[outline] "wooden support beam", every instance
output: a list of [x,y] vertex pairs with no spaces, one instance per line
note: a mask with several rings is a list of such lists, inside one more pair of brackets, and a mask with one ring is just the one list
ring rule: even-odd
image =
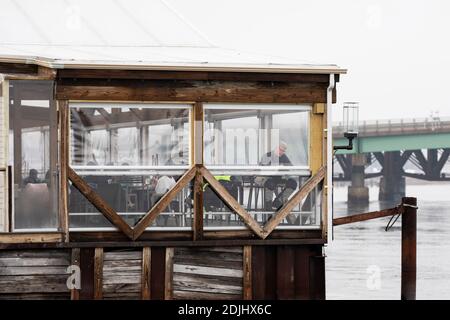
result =
[[[98,111],[103,118],[103,120],[109,124],[111,120],[111,117],[109,113],[103,108],[97,108],[96,110]],[[131,108],[130,111],[132,110]]]
[[133,239],[133,230],[121,216],[116,213],[114,209],[99,196],[80,176],[78,176],[72,168],[68,167],[68,176],[74,185],[86,198],[90,202],[115,226],[131,239]]
[[193,195],[194,199],[194,204],[193,212],[194,216],[193,231],[193,239],[194,241],[203,239],[203,222],[204,218],[203,205],[203,177],[198,167],[197,167],[195,179],[194,184],[194,191]]
[[59,224],[60,230],[65,236],[65,241],[69,242],[69,230],[68,193],[68,184],[69,148],[69,110],[68,101],[64,100],[65,101],[58,101],[58,107],[60,130],[60,134],[59,138],[60,144],[60,148],[59,152],[60,156],[60,172],[59,187],[60,191],[59,204]]
[[143,247],[142,252],[142,272],[141,293],[141,299],[144,300],[150,300],[151,298],[151,247]]
[[244,223],[257,235],[262,239],[266,238],[267,234],[254,218],[244,209],[242,207],[235,198],[231,195],[229,193],[222,184],[220,184],[210,172],[205,167],[201,167],[200,171],[203,176],[209,184],[210,186],[217,194],[230,209],[241,217]]
[[164,299],[166,300],[170,300],[172,299],[173,291],[173,267],[174,261],[173,263],[174,253],[174,248],[167,247],[166,249],[165,262],[165,278]]
[[303,103],[326,102],[326,95],[327,83],[275,82],[248,82],[222,81],[168,80],[116,80],[106,81],[102,80],[78,79],[74,81],[63,79],[58,81],[56,99],[80,100],[149,101],[179,101],[226,102],[281,103]]
[[37,74],[38,70],[38,66],[36,65],[30,64],[14,63],[10,63],[0,62],[0,73],[5,74]]
[[103,248],[95,248],[94,265],[94,298],[95,300],[99,300],[103,299],[103,267],[104,255]]
[[196,171],[196,167],[192,166],[177,182],[173,188],[166,193],[146,214],[136,225],[133,229],[132,239],[136,240],[145,230],[169,204],[178,193],[195,177]]
[[338,218],[333,219],[333,226],[343,225],[346,224],[364,221],[373,219],[378,218],[400,214],[404,211],[403,210],[401,206],[397,207],[383,210],[359,214]]
[[0,244],[13,244],[34,243],[55,243],[62,242],[64,238],[63,234],[59,232],[51,232],[47,233],[0,233]]
[[402,252],[401,257],[402,261],[401,270],[401,300],[415,300],[416,296],[417,260],[416,256],[417,250],[417,198],[405,197],[402,200],[403,211],[402,218]]
[[[73,248],[71,251],[71,264],[72,266],[76,266],[80,268],[80,248]],[[79,300],[79,296],[80,294],[79,289],[75,288],[71,289],[71,300]],[[81,274],[78,275],[81,276]]]
[[[206,71],[169,71],[147,70],[128,70],[88,69],[60,69],[58,72],[58,78],[75,78],[80,79],[84,78],[93,79],[135,79],[158,80],[208,80],[237,81],[266,81],[301,82],[315,82],[329,84],[329,74],[281,73],[243,72],[228,72]],[[336,81],[339,81],[338,76]]]
[[322,167],[324,155],[323,150],[324,137],[323,124],[323,118],[325,110],[325,105],[322,103],[317,103],[313,105],[313,111],[310,115],[310,153],[309,151],[310,159],[310,166],[312,174],[313,175]]
[[251,300],[252,298],[252,294],[253,290],[252,285],[252,246],[244,246],[243,249],[243,299],[246,300]]
[[288,215],[291,213],[292,209],[300,203],[324,178],[326,174],[326,167],[322,166],[315,175],[310,178],[292,197],[288,202],[284,204],[280,210],[264,225],[265,237],[271,233],[282,221]]

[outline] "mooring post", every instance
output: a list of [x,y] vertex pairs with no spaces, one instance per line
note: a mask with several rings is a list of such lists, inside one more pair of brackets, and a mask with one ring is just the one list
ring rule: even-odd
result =
[[416,300],[416,262],[417,264],[416,255],[416,244],[417,222],[417,199],[412,197],[402,197],[402,205],[404,210],[402,214],[402,233],[401,237],[402,241],[402,253],[401,276],[401,300]]

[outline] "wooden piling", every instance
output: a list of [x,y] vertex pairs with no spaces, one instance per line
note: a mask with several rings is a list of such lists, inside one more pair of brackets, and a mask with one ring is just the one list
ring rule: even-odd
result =
[[417,271],[416,266],[417,261],[416,258],[416,241],[417,219],[417,199],[410,197],[404,197],[401,204],[405,207],[402,216],[402,254],[401,277],[401,300],[416,300],[416,275]]

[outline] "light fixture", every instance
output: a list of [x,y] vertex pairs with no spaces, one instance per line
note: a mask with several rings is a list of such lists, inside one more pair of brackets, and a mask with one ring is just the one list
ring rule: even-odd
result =
[[348,145],[344,146],[334,146],[333,149],[336,150],[353,150],[353,141],[358,135],[359,108],[359,102],[345,102],[343,106],[343,123],[344,137],[348,139]]

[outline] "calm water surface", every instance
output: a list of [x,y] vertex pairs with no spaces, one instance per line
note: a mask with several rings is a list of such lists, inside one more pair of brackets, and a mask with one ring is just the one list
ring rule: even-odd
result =
[[[334,227],[334,241],[326,247],[327,260],[326,265],[326,273],[327,299],[400,299],[401,227],[401,217],[387,233],[384,229],[390,218],[381,218],[375,220]],[[406,195],[418,198],[417,247],[417,299],[450,299],[450,183],[440,183],[436,182],[423,185],[407,185]],[[370,187],[370,203],[368,208],[348,208],[346,201],[346,187],[342,186],[334,188],[335,217],[344,216],[349,214],[367,212],[395,206],[395,204],[375,201],[378,196],[378,186]]]

